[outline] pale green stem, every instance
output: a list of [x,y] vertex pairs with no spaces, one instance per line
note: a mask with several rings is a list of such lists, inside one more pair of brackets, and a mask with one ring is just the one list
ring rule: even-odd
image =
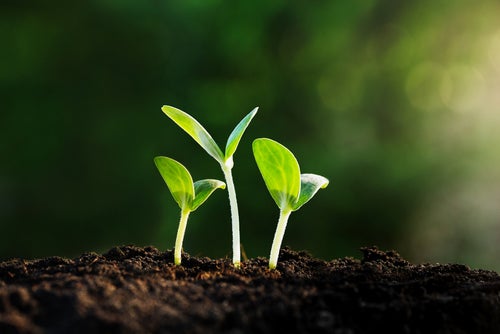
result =
[[288,219],[292,211],[291,209],[280,210],[280,215],[276,231],[274,237],[270,255],[269,266],[270,269],[275,269],[277,265],[278,257],[287,224]]
[[190,209],[184,209],[181,211],[181,215],[178,229],[176,238],[174,256],[174,261],[175,265],[180,265],[181,263],[181,258],[182,246],[185,232],[188,218],[190,213]]
[[240,257],[241,259],[240,250],[240,241],[239,218],[238,209],[235,188],[232,175],[231,168],[226,167],[228,166],[221,165],[226,181],[229,198],[231,214],[232,224],[232,237],[233,259],[233,264],[236,268],[240,268]]

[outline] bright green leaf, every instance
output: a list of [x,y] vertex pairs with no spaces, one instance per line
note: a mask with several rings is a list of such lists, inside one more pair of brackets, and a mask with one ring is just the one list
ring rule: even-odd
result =
[[300,170],[298,162],[292,153],[284,146],[277,142],[267,138],[260,138],[253,141],[253,150],[255,159],[268,189],[276,203],[281,210],[293,208],[298,198],[300,190]]
[[160,173],[168,187],[174,199],[182,210],[191,208],[193,201],[195,192],[192,178],[188,170],[181,164],[175,160],[167,157],[159,156],[154,158],[154,161]]
[[243,134],[251,121],[257,112],[259,107],[255,107],[250,113],[246,115],[234,129],[230,135],[227,142],[225,152],[225,159],[229,159],[235,152]]
[[205,179],[194,182],[195,195],[194,200],[190,211],[195,211],[200,205],[204,203],[209,196],[218,188],[225,189],[226,186],[224,182],[218,180],[212,179]]
[[198,121],[188,114],[179,109],[166,105],[161,108],[164,113],[170,118],[180,127],[186,132],[203,148],[207,151],[207,153],[220,163],[224,163],[224,156],[221,150],[207,131]]
[[329,180],[322,176],[314,174],[303,174],[300,176],[301,182],[300,194],[298,200],[293,207],[293,210],[296,211],[297,210],[306,203],[316,194],[319,189],[323,189],[327,187],[329,183]]

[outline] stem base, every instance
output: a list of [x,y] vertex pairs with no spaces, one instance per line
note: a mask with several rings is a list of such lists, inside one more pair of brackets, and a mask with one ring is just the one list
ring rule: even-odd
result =
[[269,269],[275,269],[277,265],[278,257],[287,224],[288,219],[292,211],[291,209],[280,210],[280,215],[273,241],[271,249],[269,264]]

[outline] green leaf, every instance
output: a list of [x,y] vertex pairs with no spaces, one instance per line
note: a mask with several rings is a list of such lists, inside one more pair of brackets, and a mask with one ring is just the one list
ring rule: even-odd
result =
[[154,158],[155,164],[168,187],[174,199],[182,210],[191,208],[193,201],[195,192],[192,178],[188,170],[180,163],[173,159],[167,157],[159,156]]
[[285,147],[277,142],[267,138],[260,138],[253,141],[253,150],[255,159],[268,189],[276,203],[281,210],[293,208],[298,198],[300,190],[300,170],[298,162],[292,153]]
[[207,131],[198,121],[188,114],[179,109],[166,105],[161,108],[164,113],[170,118],[180,127],[192,137],[201,147],[205,149],[207,153],[220,163],[224,163],[224,156],[221,150]]
[[251,121],[257,112],[259,107],[255,107],[250,113],[246,115],[234,129],[228,138],[225,150],[225,160],[229,159],[235,152],[243,134]]
[[306,203],[316,194],[319,189],[323,189],[327,187],[329,183],[329,180],[322,176],[314,174],[303,174],[299,177],[301,178],[301,183],[300,194],[298,200],[293,207],[293,211],[297,210]]
[[204,203],[213,192],[217,189],[225,189],[226,186],[224,182],[218,180],[212,179],[205,179],[194,182],[195,195],[194,200],[192,206],[191,211],[195,211],[200,205]]

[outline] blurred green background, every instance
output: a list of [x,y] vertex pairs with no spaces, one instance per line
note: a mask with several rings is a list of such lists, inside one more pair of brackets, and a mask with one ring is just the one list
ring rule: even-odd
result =
[[[279,212],[265,187],[252,156],[251,140],[264,136],[280,141],[295,153],[303,171],[328,176],[331,185],[291,217],[283,243],[326,259],[342,256],[359,256],[358,247],[375,244],[384,249],[393,248],[412,261],[461,262],[471,266],[499,270],[500,236],[500,4],[496,1],[292,1],[112,1],[4,1],[0,3],[0,257],[76,256],[87,251],[102,251],[120,244],[154,245],[162,250],[173,247],[180,212],[153,164],[154,155],[167,155],[185,164],[195,179],[224,177],[216,162],[159,110],[163,104],[173,105],[197,117],[222,147],[235,124],[255,106],[261,107],[236,151],[234,175],[239,201],[243,247],[247,257],[268,256]],[[226,192],[219,191],[190,217],[184,247],[190,254],[217,257],[231,256],[230,214]]]

